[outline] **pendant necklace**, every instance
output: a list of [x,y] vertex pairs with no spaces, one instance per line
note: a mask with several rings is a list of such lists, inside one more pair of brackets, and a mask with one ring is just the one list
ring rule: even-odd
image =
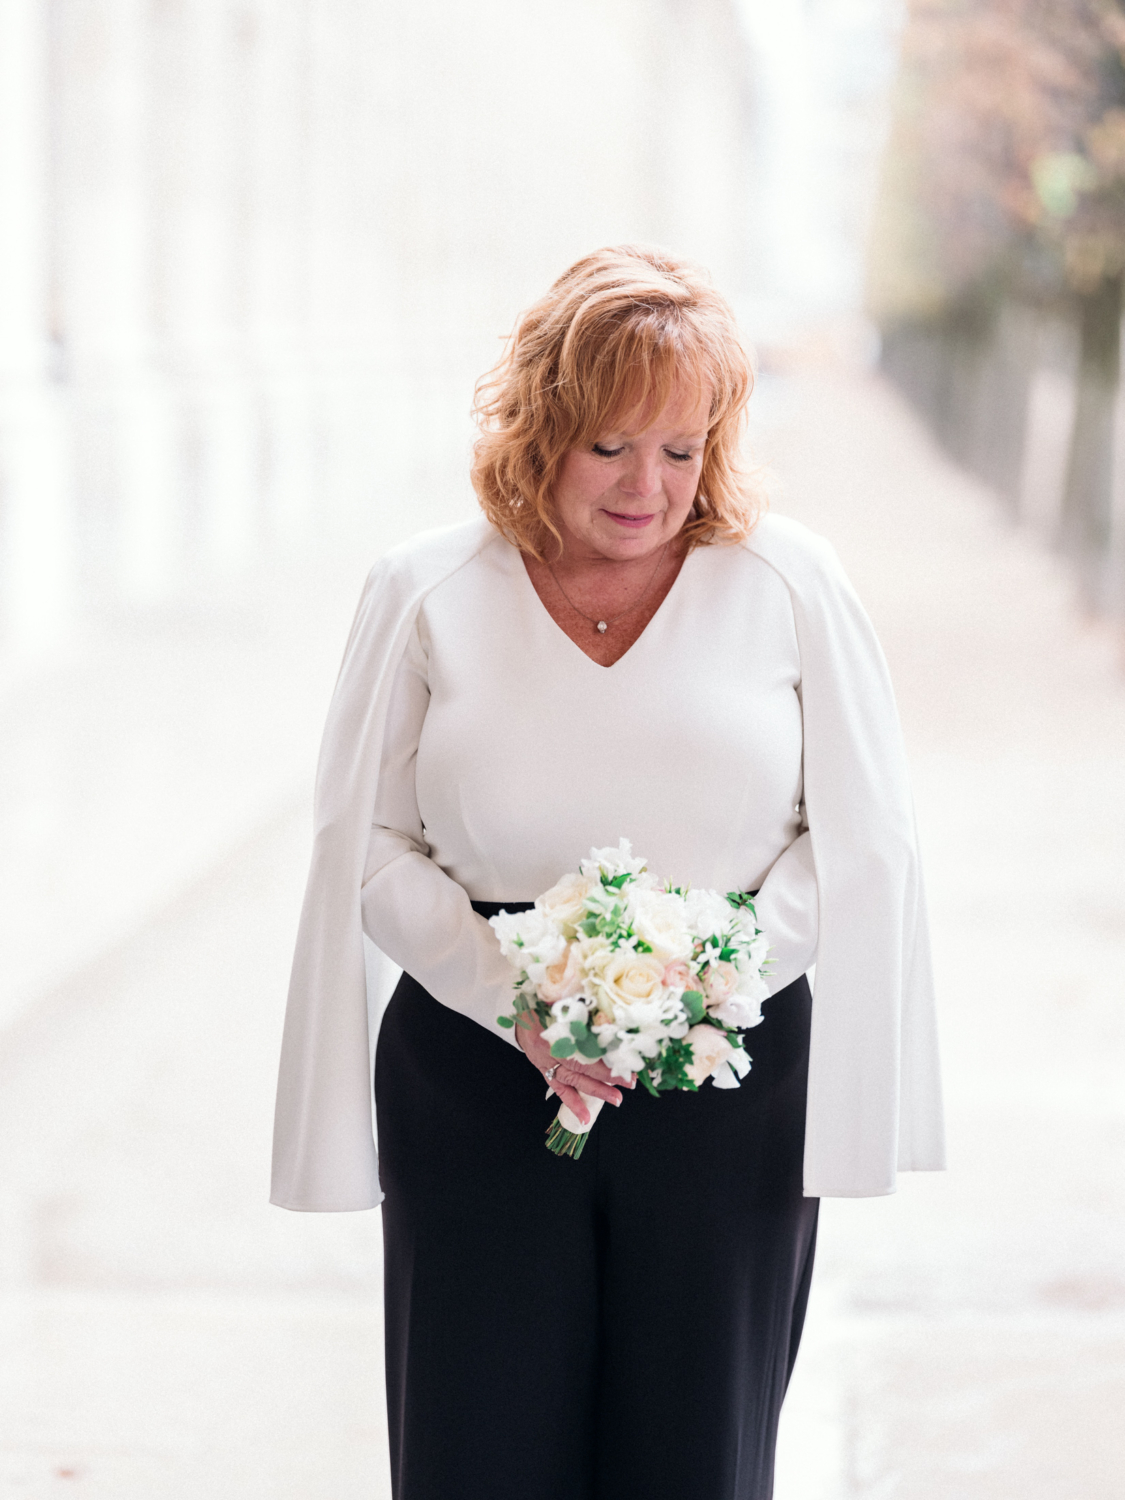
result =
[[662,565],[669,544],[667,541],[662,548],[655,567],[641,595],[629,606],[615,615],[600,619],[588,615],[577,606],[567,593],[556,574],[553,566],[548,562],[547,567],[564,598],[571,608],[584,619],[596,627],[599,633],[604,634],[612,624],[635,610],[642,603],[649,593]]

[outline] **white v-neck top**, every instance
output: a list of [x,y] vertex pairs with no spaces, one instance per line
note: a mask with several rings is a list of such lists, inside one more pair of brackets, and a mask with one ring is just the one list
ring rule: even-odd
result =
[[692,551],[656,614],[628,652],[609,668],[592,661],[555,623],[536,594],[517,548],[500,538],[426,595],[392,686],[361,904],[369,938],[440,1000],[512,1040],[495,1026],[496,1015],[510,1009],[511,973],[483,919],[471,911],[468,901],[531,901],[590,852],[626,837],[660,877],[724,891],[760,889],[759,918],[773,945],[772,991],[800,976],[816,959],[817,886],[802,806],[802,731],[800,663],[790,592],[773,567],[742,546],[707,546]]
[[755,907],[774,948],[773,993],[815,964],[803,1189],[808,1196],[869,1196],[894,1191],[897,1170],[938,1170],[945,1161],[929,928],[907,765],[889,673],[873,629],[830,544],[790,519],[768,513],[742,544],[693,551],[648,629],[621,660],[607,670],[586,659],[544,611],[516,552],[484,518],[419,536],[393,549],[370,570],[348,639],[318,758],[313,847],[291,974],[278,1079],[271,1200],[292,1209],[330,1211],[371,1207],[381,1199],[372,1123],[371,1026],[391,978],[382,956],[409,971],[437,1000],[517,1045],[495,1020],[512,1006],[512,974],[489,927],[469,898],[531,898],[597,844],[628,836],[663,877],[760,890]]

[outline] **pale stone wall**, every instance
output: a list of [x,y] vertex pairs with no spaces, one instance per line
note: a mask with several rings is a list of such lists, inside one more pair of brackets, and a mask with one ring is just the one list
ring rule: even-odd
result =
[[6,660],[31,659],[93,612],[152,606],[230,581],[330,534],[379,543],[463,505],[472,380],[492,362],[515,314],[576,256],[600,244],[641,237],[700,257],[734,297],[742,293],[747,259],[750,68],[731,0],[413,0],[5,0],[0,15],[0,531],[4,557],[0,647]]

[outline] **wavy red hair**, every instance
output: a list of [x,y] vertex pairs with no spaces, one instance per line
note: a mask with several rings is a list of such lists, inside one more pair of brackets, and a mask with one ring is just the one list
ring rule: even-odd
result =
[[692,545],[743,540],[766,504],[755,472],[744,468],[741,458],[746,406],[753,388],[753,372],[731,308],[699,265],[653,247],[625,245],[600,249],[574,263],[518,321],[498,364],[477,383],[474,412],[479,428],[470,476],[482,507],[491,522],[524,551],[542,559],[550,537],[561,550],[561,538],[555,525],[551,493],[565,454],[642,415],[655,422],[676,387],[709,394],[708,431],[695,507],[682,531]]

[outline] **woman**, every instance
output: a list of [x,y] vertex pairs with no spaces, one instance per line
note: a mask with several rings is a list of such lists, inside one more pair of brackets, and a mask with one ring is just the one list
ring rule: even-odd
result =
[[[277,1111],[273,1202],[312,1211],[384,1206],[388,1415],[394,1491],[399,1500],[591,1500],[612,1494],[659,1500],[758,1500],[771,1494],[776,1423],[804,1318],[820,1196],[889,1193],[897,1168],[939,1168],[943,1154],[927,930],[909,790],[890,683],[872,630],[827,544],[788,520],[762,518],[737,454],[752,375],[729,309],[697,268],[661,251],[619,246],[579,260],[522,319],[478,403],[482,426],[472,475],[486,519],[424,536],[391,552],[369,575],[332,705],[317,780],[317,833],[286,1018]],[[749,1035],[753,1067],[741,1088],[651,1097],[596,1065],[557,1064],[537,1032],[501,1031],[512,981],[486,917],[531,901],[591,849],[625,836],[663,877],[720,890],[752,890],[775,963],[763,1025]],[[363,934],[404,972],[382,1020],[374,1068],[380,1165],[373,1148]],[[542,1137],[561,1099],[585,1119],[577,1087],[609,1103],[578,1162],[545,1151]],[[804,974],[817,961],[815,1008]]]

